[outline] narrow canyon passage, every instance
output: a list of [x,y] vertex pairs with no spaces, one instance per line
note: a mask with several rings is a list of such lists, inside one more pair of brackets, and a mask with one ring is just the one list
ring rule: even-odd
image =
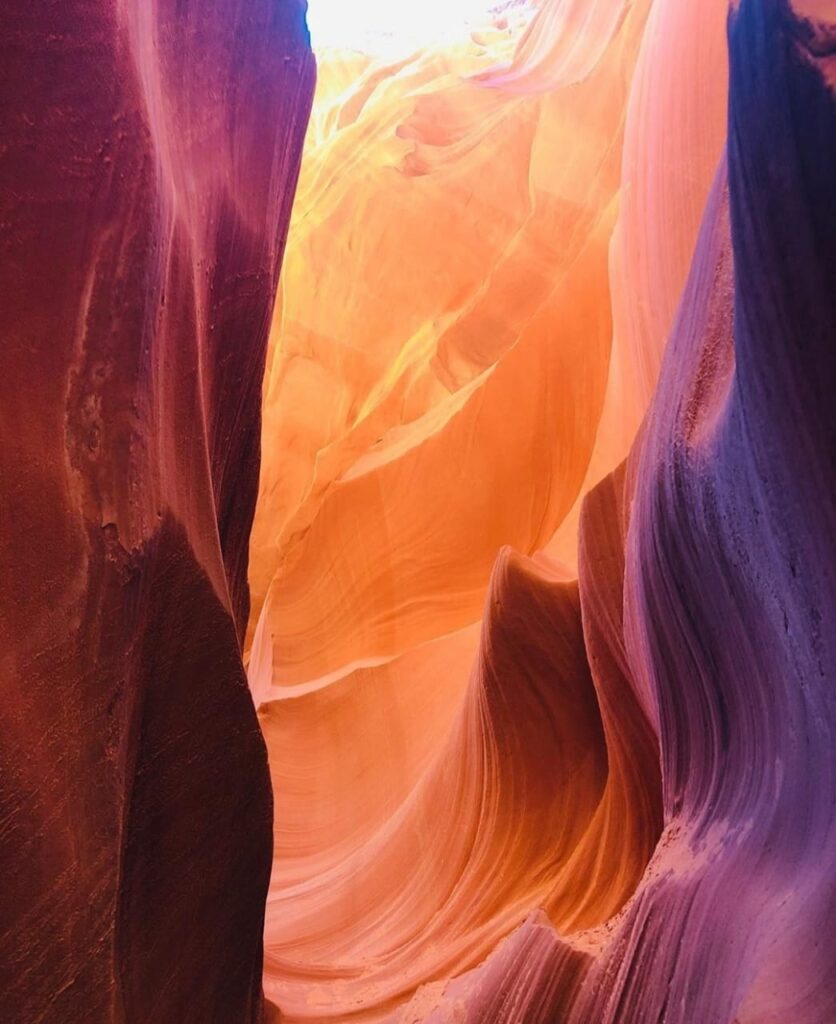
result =
[[360,0],[26,0],[11,0],[0,29],[0,597],[0,1019],[18,1024],[826,1024],[836,1021],[836,405],[836,4],[829,0]]

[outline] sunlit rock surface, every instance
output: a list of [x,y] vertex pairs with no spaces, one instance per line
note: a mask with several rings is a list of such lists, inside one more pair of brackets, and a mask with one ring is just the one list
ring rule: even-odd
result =
[[290,239],[265,391],[264,463],[252,548],[253,603],[275,686],[295,686],[387,658],[477,620],[496,551],[506,542],[526,554],[546,547],[573,571],[580,495],[623,459],[649,399],[692,251],[700,214],[722,145],[725,122],[725,2],[618,5],[548,5],[526,23],[519,7],[456,48],[423,51],[395,62],[329,51],[319,55],[319,85]]
[[500,4],[466,32],[451,25],[431,44],[417,5],[407,18],[421,43],[360,51],[320,48],[317,92],[302,3],[295,0],[73,0],[11,4],[1,23],[0,217],[0,662],[4,701],[0,735],[0,1019],[22,1024],[832,1024],[836,1017],[836,706],[836,6],[820,0],[523,0]]
[[3,699],[0,738],[0,1017],[11,1024],[254,1022],[262,1020],[262,924],[270,861],[271,798],[264,745],[246,685],[240,645],[247,618],[247,542],[257,489],[261,382],[267,335],[315,75],[301,4],[282,0],[10,2],[3,9],[0,50],[3,106],[0,142],[0,425],[0,659]]
[[273,685],[299,685],[393,656],[478,620],[496,551],[505,543],[526,554],[545,546],[575,501],[586,474],[605,397],[612,328],[608,284],[608,247],[616,216],[623,112],[645,12],[637,6],[590,76],[569,86],[528,93],[489,80],[501,57],[510,57],[510,26],[439,52],[429,50],[393,65],[349,63],[341,54],[320,55],[320,90],[300,186],[265,392],[265,458],[252,549],[254,607],[261,606],[272,649]]
[[718,0],[561,0],[511,5],[470,37],[395,59],[324,50],[270,349],[264,393],[263,469],[251,550],[250,682],[268,745],[276,801],[274,861],[265,929],[265,990],[289,1021],[635,1024],[826,1024],[836,1018],[836,945],[828,932],[834,906],[834,517],[836,266],[836,129],[833,4]]

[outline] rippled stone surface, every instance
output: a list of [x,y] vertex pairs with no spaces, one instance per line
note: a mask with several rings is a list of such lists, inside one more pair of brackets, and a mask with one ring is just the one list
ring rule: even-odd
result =
[[832,5],[680,0],[565,2],[513,7],[468,41],[393,61],[324,51],[265,388],[264,467],[253,539],[250,679],[265,730],[277,800],[273,873],[266,922],[265,989],[290,1020],[501,1023],[826,1022],[836,1015],[836,946],[826,933],[834,902],[833,859],[834,413],[836,296]]
[[0,1017],[17,1022],[512,1024],[826,1024],[836,1019],[834,694],[836,619],[836,8],[824,0],[551,0],[504,3],[474,32],[395,56],[321,49],[317,90],[302,4],[288,0],[74,0],[12,5],[3,22],[0,248],[0,524],[0,867]]

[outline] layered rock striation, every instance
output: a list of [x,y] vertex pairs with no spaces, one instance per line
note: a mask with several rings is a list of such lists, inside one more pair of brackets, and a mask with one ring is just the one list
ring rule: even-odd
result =
[[[834,464],[836,149],[833,5],[744,0],[736,5],[655,1],[651,4],[546,2],[523,24],[501,19],[457,54],[422,53],[395,66],[323,55],[324,71],[268,378],[265,437],[284,438],[266,464],[253,543],[255,594],[251,666],[278,792],[293,793],[286,811],[277,803],[275,860],[266,923],[265,987],[292,1021],[671,1024],[825,1024],[836,1016],[836,949],[826,926],[834,906]],[[336,274],[316,253],[332,242],[357,277]],[[315,389],[331,395],[327,416],[312,416]],[[446,250],[430,245],[426,235],[443,222]]]

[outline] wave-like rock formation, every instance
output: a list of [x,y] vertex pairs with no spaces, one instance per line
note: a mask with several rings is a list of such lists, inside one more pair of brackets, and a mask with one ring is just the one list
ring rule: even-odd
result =
[[469,36],[393,57],[321,50],[317,89],[302,0],[15,0],[4,13],[0,158],[0,425],[0,656],[4,702],[0,732],[0,1017],[18,1024],[828,1024],[836,1020],[836,462],[836,9],[832,0],[521,0],[499,4]]
[[[590,75],[563,88],[527,93],[482,81],[507,49],[510,27],[452,50],[422,52],[401,63],[347,65],[341,55],[320,58],[320,90],[295,210],[274,349],[266,387],[264,465],[253,543],[253,599],[270,639],[273,685],[294,686],[392,657],[478,620],[494,559],[503,543],[528,553],[546,545],[576,500],[588,468],[607,387],[612,315],[607,283],[609,242],[616,214],[624,107],[647,5],[636,5]],[[520,500],[496,500],[517,492]]]
[[592,972],[573,1018],[580,1020],[713,1020],[826,1022],[836,1016],[836,947],[826,928],[836,900],[833,753],[836,590],[834,586],[834,463],[836,420],[828,397],[836,381],[836,231],[836,102],[831,87],[836,26],[801,21],[783,4],[744,1],[729,23],[730,83],[727,164],[718,175],[642,443],[636,451],[636,480],[625,575],[626,634],[631,665],[642,678],[661,743],[666,835],[619,933]]
[[3,9],[0,49],[3,106],[0,148],[0,424],[0,659],[4,710],[0,722],[0,1014],[10,1024],[253,1022],[262,1020],[262,924],[270,864],[271,798],[265,749],[246,684],[240,644],[247,618],[247,543],[257,490],[260,426],[259,399],[267,335],[313,88],[314,68],[301,5],[293,0],[67,0],[61,3],[14,0]]
[[[504,543],[528,553],[545,547],[574,569],[580,496],[624,458],[653,389],[661,353],[686,274],[702,208],[722,146],[725,118],[724,1],[599,3],[545,4],[523,31],[508,17],[456,47],[385,61],[328,51],[319,56],[320,81],[295,210],[265,392],[264,465],[252,547],[253,626],[262,625],[258,658],[271,661],[271,685],[296,686],[389,658],[478,619],[495,554]],[[543,55],[541,36],[557,31],[553,52]],[[577,66],[590,39],[595,53]]]
[[[292,1017],[307,1015],[313,988],[334,981],[327,1012],[346,1014],[399,999],[427,977],[441,976],[485,956],[505,933],[538,906],[546,906],[556,921],[600,924],[619,908],[638,880],[661,827],[655,748],[638,702],[618,693],[627,684],[613,671],[604,683],[611,698],[625,697],[624,733],[636,737],[638,759],[644,742],[646,777],[631,776],[608,757],[602,718],[586,657],[577,582],[564,582],[531,561],[503,551],[492,575],[476,661],[449,732],[432,758],[408,761],[402,770],[411,772],[409,793],[391,813],[368,798],[350,802],[353,832],[369,818],[360,843],[306,828],[305,837],[316,844],[317,856],[305,864],[282,848],[297,839],[291,826],[307,825],[316,803],[304,815],[279,807],[279,820],[291,835],[277,832],[276,863],[266,931],[266,988]],[[271,747],[285,730],[309,733],[321,726],[322,706],[331,688],[276,702],[271,709],[280,729],[275,735],[268,716],[266,733]],[[340,695],[342,719],[351,723],[355,741],[377,749],[384,745],[379,730],[364,728],[363,716]],[[322,770],[316,743],[312,755],[298,750],[286,773],[289,779]],[[377,693],[383,681],[350,679],[351,693],[373,684]],[[400,664],[396,681],[412,688],[408,664]],[[284,776],[274,775],[276,791],[284,792]],[[404,887],[404,865],[409,865],[412,880]],[[273,987],[273,972],[283,977],[282,985]]]
[[704,0],[551,2],[513,6],[464,44],[394,61],[324,52],[265,387],[265,462],[253,539],[250,678],[269,748],[276,803],[274,862],[265,929],[265,989],[290,1021],[380,1021],[425,1024],[827,1024],[836,1018],[836,946],[827,929],[836,905],[834,730],[836,359],[836,12],[830,3]]

